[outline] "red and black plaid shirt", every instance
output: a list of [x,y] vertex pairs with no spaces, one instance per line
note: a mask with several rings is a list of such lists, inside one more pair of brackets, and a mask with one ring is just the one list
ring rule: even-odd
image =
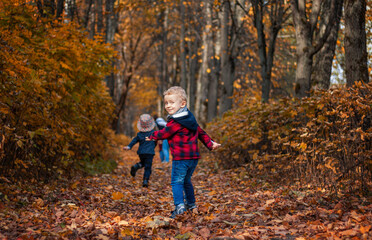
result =
[[155,132],[148,138],[155,140],[159,140],[168,139],[168,141],[173,158],[173,160],[182,160],[199,159],[200,157],[198,142],[199,138],[205,146],[210,150],[212,150],[212,140],[205,131],[198,126],[196,131],[192,131],[178,123],[172,119],[170,119],[167,124],[166,127],[161,130]]

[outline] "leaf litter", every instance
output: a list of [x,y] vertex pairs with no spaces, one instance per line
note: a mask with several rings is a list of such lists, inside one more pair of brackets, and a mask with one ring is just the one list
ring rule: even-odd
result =
[[141,187],[143,170],[139,170],[133,179],[129,173],[130,167],[139,159],[134,150],[122,152],[122,159],[114,173],[90,177],[80,177],[71,182],[36,186],[22,186],[1,180],[0,193],[0,239],[299,239],[372,239],[372,207],[371,198],[352,196],[341,196],[335,197],[322,190],[309,188],[297,189],[290,186],[272,186],[259,179],[249,178],[240,173],[245,169],[218,170],[208,167],[213,160],[213,156],[205,154],[193,176],[193,180],[198,208],[172,219],[168,218],[174,209],[170,183],[171,163],[161,163],[158,154],[154,158],[153,170],[148,188]]

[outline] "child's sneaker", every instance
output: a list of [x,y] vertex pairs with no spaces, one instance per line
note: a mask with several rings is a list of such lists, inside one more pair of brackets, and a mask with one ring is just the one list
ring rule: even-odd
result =
[[174,211],[173,210],[170,218],[175,218],[177,215],[182,214],[186,211],[185,205],[184,204],[181,204],[177,205]]
[[137,168],[136,170],[135,166],[132,166],[130,172],[131,176],[134,177],[135,177],[136,173]]
[[143,185],[141,186],[145,187],[148,187],[148,180],[144,179],[146,180],[143,180]]
[[143,167],[141,163],[137,163],[131,167],[130,173],[132,177],[135,177],[137,170]]
[[186,202],[185,206],[186,210],[188,210],[192,211],[192,210],[197,208],[196,204],[195,203],[191,204],[187,204]]

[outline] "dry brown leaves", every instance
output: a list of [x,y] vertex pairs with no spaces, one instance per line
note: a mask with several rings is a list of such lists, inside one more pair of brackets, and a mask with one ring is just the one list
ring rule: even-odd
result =
[[300,239],[372,239],[371,218],[372,205],[370,199],[347,196],[336,198],[328,196],[326,192],[309,190],[296,190],[282,186],[273,188],[258,180],[248,178],[242,169],[223,171],[213,171],[204,164],[210,158],[206,158],[201,161],[193,178],[199,211],[189,212],[173,220],[168,218],[173,208],[172,196],[170,182],[171,163],[161,163],[157,154],[154,160],[153,171],[149,188],[141,188],[143,170],[140,170],[134,180],[129,174],[130,166],[138,160],[135,149],[123,153],[123,158],[114,174],[78,179],[68,184],[46,185],[38,188],[12,185],[1,180],[3,184],[0,188],[0,239]]

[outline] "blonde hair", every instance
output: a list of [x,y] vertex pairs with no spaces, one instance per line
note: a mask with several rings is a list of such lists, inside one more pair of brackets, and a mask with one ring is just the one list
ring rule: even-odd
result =
[[187,102],[187,95],[185,91],[182,87],[176,86],[174,86],[170,88],[165,91],[164,90],[163,96],[176,94],[177,95],[183,100]]

